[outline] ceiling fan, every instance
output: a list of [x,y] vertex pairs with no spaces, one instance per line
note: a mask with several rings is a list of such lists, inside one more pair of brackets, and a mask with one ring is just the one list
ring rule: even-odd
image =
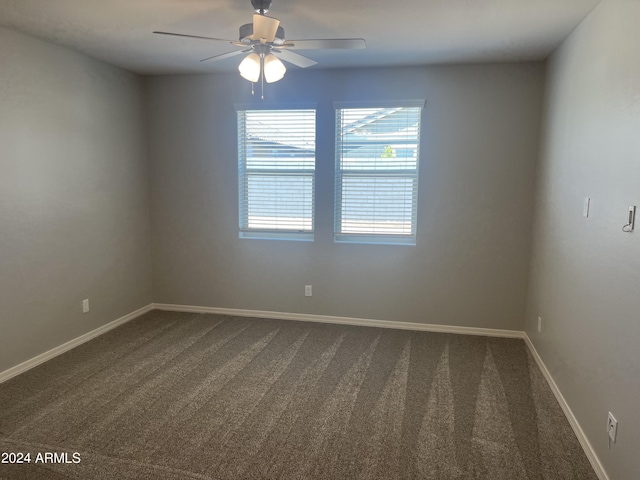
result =
[[290,40],[285,40],[285,34],[279,20],[265,15],[271,6],[272,0],[250,0],[256,13],[253,16],[253,23],[242,25],[239,30],[239,41],[162,31],[153,31],[157,34],[224,42],[240,47],[241,49],[203,59],[201,61],[216,61],[242,54],[248,54],[239,65],[239,70],[242,77],[252,82],[252,92],[254,83],[261,81],[264,90],[264,82],[271,83],[282,79],[287,69],[280,59],[302,68],[306,68],[316,64],[316,61],[292,51],[296,49],[306,50],[311,49],[366,49],[365,39],[359,38]]

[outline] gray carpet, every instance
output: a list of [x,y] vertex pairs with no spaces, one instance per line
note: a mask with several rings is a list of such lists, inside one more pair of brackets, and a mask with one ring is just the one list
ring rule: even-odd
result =
[[[154,311],[0,385],[0,452],[31,452],[32,463],[19,465],[0,464],[1,479],[391,479],[562,479],[597,480],[563,413],[522,340],[518,340],[209,315],[171,313]],[[81,463],[34,463],[37,454],[47,452],[79,454]]]

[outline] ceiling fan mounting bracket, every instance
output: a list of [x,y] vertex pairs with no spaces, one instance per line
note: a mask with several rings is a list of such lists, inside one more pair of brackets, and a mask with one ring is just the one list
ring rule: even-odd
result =
[[260,14],[264,14],[267,13],[271,5],[272,1],[273,0],[251,0],[252,5],[255,11]]

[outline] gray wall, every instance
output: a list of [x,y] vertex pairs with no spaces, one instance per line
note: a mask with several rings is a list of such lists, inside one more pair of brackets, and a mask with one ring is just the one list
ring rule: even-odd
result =
[[[542,64],[448,66],[401,69],[290,71],[282,82],[266,86],[266,103],[286,105],[290,102],[317,102],[316,236],[315,243],[238,239],[237,158],[235,103],[261,102],[250,95],[250,84],[235,75],[154,77],[148,80],[150,148],[152,165],[152,229],[154,264],[154,301],[166,303],[303,313],[441,324],[522,330],[527,288],[535,172],[545,69]],[[334,125],[333,100],[383,100],[426,98],[422,138],[417,246],[416,247],[333,244],[333,197]],[[313,298],[304,298],[304,284],[313,284]]]
[[[0,31],[0,372],[150,303],[151,287],[148,171],[143,84],[136,76],[75,53],[5,29]],[[81,300],[90,298],[91,310],[86,316],[81,313]]]
[[[611,1],[603,1],[553,55],[549,66],[544,135],[539,172],[531,283],[526,329],[604,465],[612,480],[636,479],[640,474],[640,326],[640,221],[634,234],[621,232],[630,203],[640,206],[640,31],[640,2],[623,0]],[[605,426],[609,409],[619,421],[618,443],[608,450]],[[591,217],[586,219],[582,217],[583,201],[586,196],[592,197]],[[538,314],[543,318],[543,333],[537,334],[536,323]]]

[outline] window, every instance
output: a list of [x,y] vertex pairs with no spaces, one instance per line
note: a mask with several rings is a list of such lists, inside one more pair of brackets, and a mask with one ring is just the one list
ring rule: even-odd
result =
[[375,243],[386,243],[415,245],[417,209],[420,123],[423,101],[412,101],[372,107],[349,108],[336,103],[336,152],[334,232],[336,242]]
[[313,240],[314,221],[315,153],[315,109],[292,109],[288,110],[238,110],[239,202],[240,238],[250,238]]

